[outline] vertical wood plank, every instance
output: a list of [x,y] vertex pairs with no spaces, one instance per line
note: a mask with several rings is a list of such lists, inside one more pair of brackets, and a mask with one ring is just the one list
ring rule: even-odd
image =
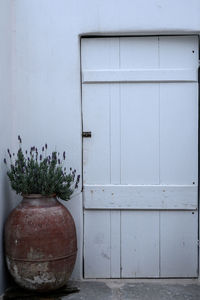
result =
[[161,184],[182,184],[188,185],[197,184],[198,168],[198,85],[195,83],[177,83],[175,84],[169,83],[160,84],[160,174]]
[[84,265],[84,273],[85,278],[110,278],[110,211],[105,211],[85,211],[84,222]]
[[82,69],[92,70],[97,69],[114,69],[118,68],[119,64],[119,38],[84,38],[81,42],[81,53]]
[[120,120],[121,122],[120,101],[120,85],[118,84],[111,84],[110,87],[110,153],[111,171],[110,169],[111,174],[110,183],[113,184],[120,184],[120,180],[121,164],[120,160],[121,158],[121,149],[120,145],[121,137],[121,125]]
[[159,184],[159,84],[142,84],[126,84],[121,86],[121,184]]
[[159,277],[159,212],[137,211],[121,211],[121,256],[122,274],[122,278],[126,278],[147,277]]
[[198,257],[197,250],[198,252],[197,239],[197,228],[198,212],[182,211],[183,212],[171,211],[173,212],[165,211],[161,211],[160,214],[160,236],[161,240],[160,242],[161,248],[160,252],[161,258],[161,277],[197,277],[197,261]]
[[151,68],[157,68],[159,63],[158,48],[158,37],[121,37],[120,40],[120,68],[123,69],[135,69],[146,68],[144,69]]
[[196,36],[162,36],[164,37],[159,37],[159,50],[160,64],[160,68],[193,68],[197,69],[198,67],[198,37]]
[[83,175],[84,183],[91,184],[106,184],[110,182],[110,128],[109,95],[109,85],[99,85],[95,84],[93,85],[83,85],[83,97],[82,101],[83,113],[83,131],[91,131],[92,135],[91,138],[83,138]]
[[111,212],[110,210],[111,224],[111,236],[110,234],[111,240],[111,257],[110,274],[110,278],[120,278],[120,221],[121,223],[120,216],[120,211],[118,211],[112,210]]

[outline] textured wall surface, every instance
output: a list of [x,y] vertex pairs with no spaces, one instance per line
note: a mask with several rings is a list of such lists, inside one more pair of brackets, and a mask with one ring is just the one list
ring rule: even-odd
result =
[[11,142],[12,128],[12,124],[11,93],[11,1],[7,0],[1,0],[0,3],[0,140],[0,169],[1,167],[0,176],[0,237],[1,241],[0,246],[0,295],[3,290],[5,286],[6,277],[5,272],[3,254],[3,245],[2,241],[3,233],[3,227],[5,219],[8,213],[11,208],[11,204],[10,200],[8,187],[5,176],[6,169],[3,163],[3,159],[5,156],[6,149],[10,146]]
[[[25,147],[34,144],[41,145],[47,141],[50,149],[66,150],[68,155],[68,165],[77,169],[78,173],[81,173],[82,164],[81,157],[82,150],[81,135],[81,96],[80,73],[80,36],[84,34],[114,35],[159,34],[185,34],[198,33],[200,29],[200,2],[196,0],[189,1],[185,0],[108,0],[69,0],[12,0],[14,15],[13,19],[12,46],[13,61],[12,66],[13,71],[12,76],[12,128],[6,127],[7,132],[12,132],[13,145],[17,147],[17,134],[21,134]],[[81,185],[71,201],[67,204],[75,219],[78,236],[78,245],[79,251],[75,269],[73,274],[73,278],[80,278],[82,274],[82,198]],[[3,86],[5,90],[4,102],[5,110],[10,113],[9,96],[6,82]],[[4,47],[1,51],[0,59],[5,65],[5,58],[10,54]],[[8,134],[4,133],[4,142],[7,146]],[[6,10],[5,3],[10,2],[1,0],[1,6]],[[3,77],[3,81],[10,76],[6,68],[6,73]],[[4,34],[3,37],[7,42],[8,36]]]

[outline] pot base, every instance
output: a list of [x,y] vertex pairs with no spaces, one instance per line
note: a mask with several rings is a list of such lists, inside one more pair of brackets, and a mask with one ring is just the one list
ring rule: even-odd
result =
[[44,262],[33,261],[29,262],[25,261],[18,261],[14,259],[7,257],[6,258],[8,268],[16,283],[23,288],[34,291],[45,292],[52,291],[60,288],[66,285],[71,275],[72,270],[74,265],[73,261],[76,259],[76,252],[71,258],[61,259],[53,261],[42,261]]

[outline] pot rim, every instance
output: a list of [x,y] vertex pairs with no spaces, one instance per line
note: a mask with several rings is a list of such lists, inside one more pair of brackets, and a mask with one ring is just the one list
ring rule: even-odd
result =
[[36,194],[24,194],[20,195],[24,198],[33,199],[43,198],[41,199],[50,198],[56,198],[56,194],[55,193],[53,194],[48,195]]

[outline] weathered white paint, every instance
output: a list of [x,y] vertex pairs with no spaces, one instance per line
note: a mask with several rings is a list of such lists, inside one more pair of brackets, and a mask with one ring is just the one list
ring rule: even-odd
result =
[[[160,84],[160,96],[162,100],[160,107],[160,118],[164,121],[160,123],[160,184],[186,184],[197,184],[197,180],[198,176],[197,172],[198,160],[197,146],[198,132],[198,87],[197,83],[186,83],[183,88],[183,83],[178,83],[174,84],[168,83]],[[191,153],[191,149],[196,148],[196,152]]]
[[[196,218],[190,219],[198,208],[198,86],[197,82],[198,62],[198,36],[178,37],[129,37],[82,39],[82,81],[83,131],[91,131],[91,138],[83,138],[83,159],[85,226],[84,237],[84,269],[86,278],[110,278],[114,276],[118,278],[135,277],[197,277],[197,233],[198,226]],[[170,238],[165,234],[171,219],[175,222],[180,223],[184,222],[184,226],[179,230],[169,231]],[[194,82],[186,82],[181,73],[185,67],[188,73],[191,69],[195,75]],[[151,55],[147,60],[143,55],[147,48]],[[101,242],[95,243],[100,231],[102,236]],[[183,236],[184,230],[190,232],[190,237]],[[174,248],[175,254],[169,249],[173,249],[174,240],[178,241]],[[105,257],[101,254],[106,248],[108,253]],[[188,264],[183,263],[187,254]],[[162,79],[169,71],[169,77]],[[97,226],[92,226],[95,218]],[[177,264],[173,263],[178,255]],[[178,75],[173,78],[173,71]],[[188,246],[179,247],[180,243]],[[114,232],[112,223],[116,224]],[[169,268],[166,262],[169,258]],[[168,248],[164,246],[169,242]],[[140,54],[139,47],[143,50]],[[168,82],[171,77],[173,82]]]
[[[129,0],[109,1],[87,0],[83,1],[47,0],[14,0],[12,3],[14,12],[12,37],[13,41],[13,81],[12,96],[13,104],[12,131],[9,124],[3,123],[5,147],[1,141],[2,149],[7,148],[9,136],[6,132],[12,132],[11,137],[16,144],[16,135],[21,133],[25,146],[36,143],[41,144],[46,140],[50,147],[62,149],[67,147],[71,165],[76,167],[80,173],[81,167],[81,114],[80,69],[80,47],[79,38],[81,34],[113,35],[170,34],[191,34],[200,32],[200,20],[199,16],[200,4],[199,0],[177,0],[159,1],[151,0],[147,1],[141,0],[133,1]],[[78,258],[74,274],[76,278],[81,277],[82,273],[82,198],[79,194],[69,205],[75,219],[78,233],[79,249]],[[2,104],[5,110],[1,110],[5,120],[11,111],[10,101]],[[4,58],[9,52],[6,43],[2,42],[0,49],[6,49],[5,54],[0,59],[5,62]],[[9,68],[5,69],[3,80],[4,89],[9,83],[6,74]],[[149,61],[145,46],[139,48],[144,54],[145,63]],[[4,17],[0,20],[8,20],[2,8],[1,12]],[[1,5],[8,4],[9,0],[1,0]],[[5,31],[3,36],[6,40],[9,36]],[[1,104],[5,97],[1,98]]]
[[120,277],[121,267],[120,269],[121,251],[121,235],[119,234],[121,229],[121,212],[119,211],[113,210],[111,211],[110,212],[110,278],[118,278]]
[[89,71],[85,70],[82,74],[82,82],[85,83],[110,82],[157,82],[155,81],[162,82],[194,82],[198,80],[198,73],[196,69],[152,69],[146,70],[109,70],[103,71],[99,70],[95,71]]
[[142,277],[159,277],[159,261],[160,257],[159,252],[159,212],[137,211],[139,212],[131,211],[123,211],[121,217],[121,266],[122,268],[121,273],[121,277],[124,278],[129,277],[133,278]]
[[198,213],[196,212],[183,211],[175,212],[161,211],[160,215],[160,273],[161,277],[193,277],[198,276],[198,247],[197,243],[198,235],[197,227],[198,217]]
[[140,186],[136,185],[84,185],[83,196],[84,194],[84,207],[87,209],[152,209],[165,209],[174,210],[172,209],[181,210],[198,210],[198,186],[187,186],[181,185],[177,186],[167,185]]
[[121,179],[120,176],[120,169],[119,158],[121,150],[121,148],[120,144],[121,144],[119,132],[120,132],[121,107],[120,92],[120,86],[115,84],[111,84],[113,85],[110,85],[110,182],[113,184],[120,184]]
[[[84,245],[85,255],[85,278],[118,278],[122,277],[126,278],[151,277],[193,277],[197,276],[197,262],[198,258],[197,253],[197,219],[198,213],[193,211],[135,211],[127,210],[119,211],[99,210],[97,211],[85,210],[85,229],[87,232]],[[112,226],[115,221],[115,227]],[[98,276],[96,267],[98,267]]]
[[[82,93],[83,101],[83,131],[92,131],[92,139],[84,139],[83,143],[84,175],[85,182],[91,184],[107,184],[117,172],[122,184],[160,184],[191,184],[197,182],[197,150],[192,155],[189,151],[197,146],[198,121],[198,103],[197,99],[198,89],[198,82],[154,83],[114,84],[102,83],[84,84]],[[151,37],[121,38],[82,39],[82,63],[83,73],[99,68],[98,72],[107,72],[111,69],[117,72],[130,64],[131,68],[141,66],[141,72],[149,68],[148,72],[154,74],[154,68],[173,68],[171,61],[175,62],[175,68],[193,68],[196,75],[198,66],[198,40],[197,36],[183,37]],[[140,54],[138,46],[145,47]],[[116,164],[111,161],[114,154]],[[97,151],[102,154],[96,159]],[[134,153],[134,160],[130,160],[132,153]],[[113,165],[119,170],[112,171]],[[132,140],[130,136],[134,136],[134,143]],[[147,144],[149,147],[140,147]],[[95,171],[98,165],[98,172]],[[115,149],[115,153],[110,153]],[[167,41],[169,45],[165,46]],[[114,104],[116,100],[116,108]]]
[[85,265],[85,273],[84,271],[85,278],[96,278],[97,273],[96,271],[98,267],[98,278],[107,278],[109,273],[109,277],[111,277],[111,232],[110,223],[111,225],[110,218],[110,211],[95,211],[91,213],[90,211],[84,211],[84,231],[87,232],[86,238],[84,241],[84,258],[86,262]]
[[[108,211],[101,210],[103,211],[93,211],[95,212],[87,211],[84,212],[84,229],[87,233],[86,238],[84,242],[85,264],[85,278],[95,278],[97,273],[96,272],[96,268],[98,268],[98,278],[107,278],[109,273],[109,278],[119,278],[121,270],[120,271],[121,249],[121,237],[119,233],[120,231],[121,215],[120,211],[111,210],[113,211],[106,210]],[[94,231],[94,223],[96,224]]]
[[[139,185],[159,184],[159,132],[158,128],[159,120],[159,83],[141,83],[137,84],[125,84],[121,86],[121,184],[134,184]],[[140,145],[146,145],[143,147]]]
[[[109,110],[110,89],[108,85],[105,86],[105,89],[102,89],[100,85],[93,84],[88,87],[88,85],[83,86],[83,92],[82,90],[83,100],[83,131],[91,131],[92,127],[92,139],[88,138],[83,139],[83,167],[83,180],[88,183],[95,184],[105,184],[110,181],[110,137],[109,132],[110,108]],[[101,152],[97,159],[96,153]],[[101,101],[98,101],[100,97]],[[97,119],[100,122],[96,122]]]
[[[197,37],[194,35],[181,37],[176,35],[175,37],[167,36],[136,37],[133,39],[130,37],[116,37],[115,39],[109,38],[100,38],[102,39],[94,38],[92,39],[86,38],[82,40],[82,69],[95,71],[100,70],[115,70],[119,69],[128,71],[134,69],[142,71],[143,69],[147,70],[164,69],[196,69],[196,61],[198,58],[198,48]],[[88,57],[88,52],[91,55]]]

